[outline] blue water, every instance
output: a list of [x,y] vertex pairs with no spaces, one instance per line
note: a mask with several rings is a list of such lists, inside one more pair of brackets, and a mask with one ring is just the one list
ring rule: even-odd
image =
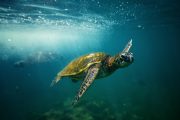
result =
[[[2,0],[0,3],[0,114],[1,120],[102,120],[179,120],[180,99],[179,86],[180,85],[179,76],[180,67],[179,60],[179,35],[180,26],[179,17],[179,5],[177,0],[120,0],[47,0],[43,1],[39,0]],[[99,52],[106,52],[107,54],[114,55],[122,51],[125,45],[131,38],[134,42],[131,51],[134,55],[134,63],[126,68],[120,69],[116,71],[112,75],[94,82],[75,107],[70,106],[82,82],[74,83],[68,78],[61,80],[59,84],[51,88],[50,84],[58,72],[66,66],[72,59],[88,53]]]

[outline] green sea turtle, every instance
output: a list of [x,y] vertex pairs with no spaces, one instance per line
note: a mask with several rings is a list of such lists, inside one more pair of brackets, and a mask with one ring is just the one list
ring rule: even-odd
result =
[[64,77],[69,77],[71,78],[73,82],[75,82],[79,80],[83,80],[83,81],[77,94],[73,103],[74,104],[78,102],[78,101],[82,96],[95,79],[103,78],[104,77],[108,76],[113,73],[113,72],[119,68],[123,68],[126,67],[132,63],[134,59],[133,58],[133,54],[130,52],[129,51],[132,45],[132,40],[130,40],[126,46],[123,51],[114,56],[107,55],[106,53],[100,52],[88,54],[80,57],[72,61],[61,71],[57,74],[56,78],[52,81],[51,86],[52,86],[57,83]]

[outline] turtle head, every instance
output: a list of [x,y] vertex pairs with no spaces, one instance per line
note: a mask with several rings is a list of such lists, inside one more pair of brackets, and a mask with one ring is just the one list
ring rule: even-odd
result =
[[131,64],[131,62],[132,64],[134,60],[133,55],[130,51],[129,53],[131,46],[132,48],[132,38],[127,44],[122,52],[118,54],[114,57],[114,65],[118,67],[125,67]]
[[133,53],[129,52],[130,53],[126,52],[123,52],[115,56],[114,63],[115,66],[120,67],[126,67],[131,64],[132,64],[134,60]]

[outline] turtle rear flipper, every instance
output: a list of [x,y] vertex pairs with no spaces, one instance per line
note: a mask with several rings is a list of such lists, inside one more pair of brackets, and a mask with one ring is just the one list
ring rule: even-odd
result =
[[62,76],[61,76],[58,74],[53,81],[52,81],[50,86],[52,87],[56,84],[61,80]]
[[73,105],[75,105],[79,100],[82,96],[92,83],[96,77],[98,73],[100,65],[99,67],[99,63],[98,65],[93,66],[89,68],[88,72],[83,82],[82,83],[77,95],[76,95],[75,99],[72,104]]

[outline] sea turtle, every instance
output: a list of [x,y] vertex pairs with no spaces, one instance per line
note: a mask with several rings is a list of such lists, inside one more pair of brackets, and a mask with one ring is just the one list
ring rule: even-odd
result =
[[61,71],[57,74],[56,78],[52,81],[51,86],[52,86],[57,83],[64,77],[69,77],[71,78],[73,82],[75,82],[79,80],[83,80],[83,81],[77,94],[73,103],[73,104],[77,103],[79,99],[84,93],[92,83],[95,79],[103,78],[104,77],[108,76],[113,73],[113,72],[119,68],[123,68],[126,67],[132,63],[134,59],[133,58],[133,54],[129,52],[130,49],[132,45],[132,40],[130,40],[126,46],[123,51],[114,56],[107,55],[106,53],[100,52],[88,54],[80,57],[72,61]]

